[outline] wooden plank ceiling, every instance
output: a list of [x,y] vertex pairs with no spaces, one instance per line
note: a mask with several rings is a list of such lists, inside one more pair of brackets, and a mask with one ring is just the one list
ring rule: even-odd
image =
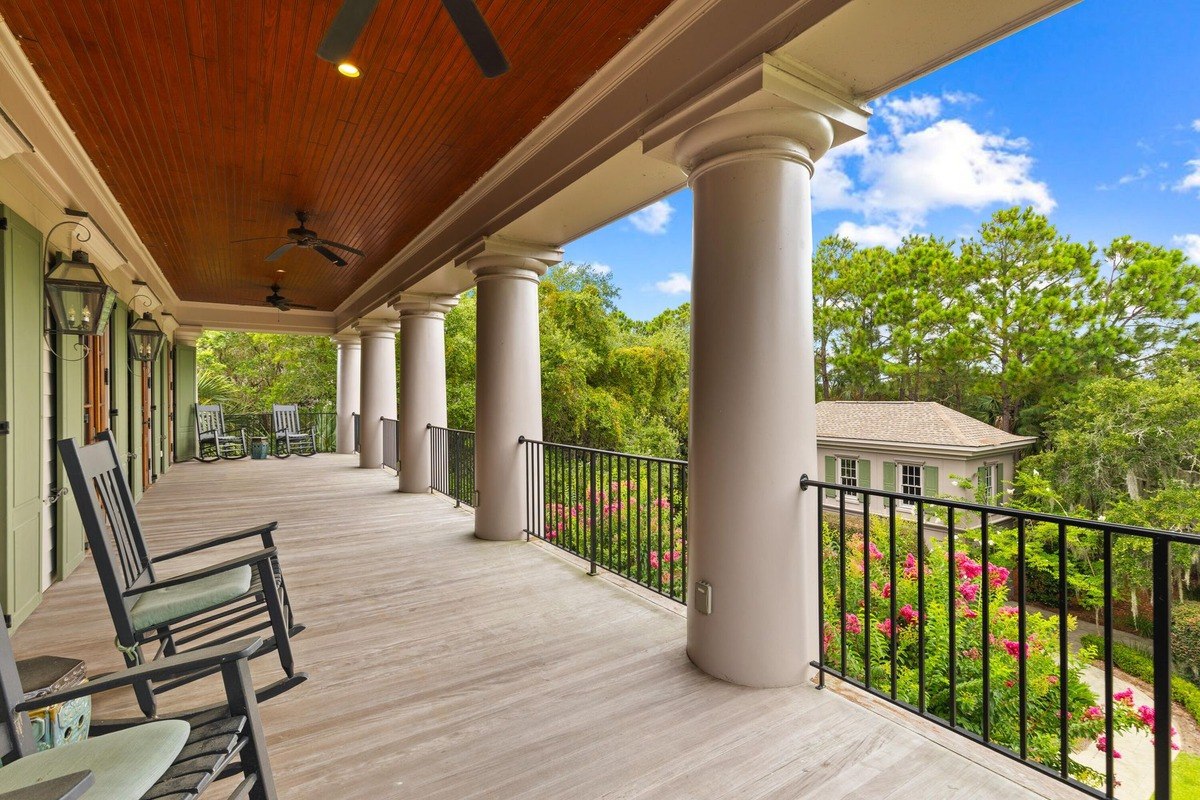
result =
[[[314,53],[341,0],[4,0],[0,13],[173,287],[183,300],[258,305],[280,267],[285,295],[330,311],[455,200],[666,6],[669,0],[610,0],[600,3],[559,0],[480,0],[479,4],[513,66],[505,76],[484,80],[438,0],[382,0],[351,57],[364,71],[360,79],[344,78]],[[367,257],[347,256],[348,266],[339,269],[311,250],[295,249],[272,264],[263,258],[284,240],[231,243],[238,238],[281,236],[294,225],[297,208],[310,213],[308,226],[323,237],[362,249]]]

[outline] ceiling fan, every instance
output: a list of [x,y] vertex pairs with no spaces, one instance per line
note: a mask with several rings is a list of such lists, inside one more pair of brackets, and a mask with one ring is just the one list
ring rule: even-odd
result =
[[[505,73],[509,68],[509,64],[487,22],[473,0],[440,0],[485,77],[492,78]],[[345,0],[317,50],[318,57],[336,65],[345,62],[380,0]]]
[[294,309],[316,310],[316,306],[295,303],[281,294],[281,287],[278,283],[274,283],[269,287],[273,293],[264,298],[264,302],[276,308],[277,310],[285,312]]
[[265,260],[269,262],[277,260],[290,250],[296,247],[312,249],[338,267],[346,266],[347,262],[340,256],[328,248],[335,248],[362,257],[364,252],[348,245],[321,238],[312,230],[306,228],[307,214],[302,211],[297,211],[296,216],[299,222],[299,227],[288,229],[286,237],[257,237],[249,239],[234,240],[234,243],[272,239],[286,238],[290,240],[266,256]]

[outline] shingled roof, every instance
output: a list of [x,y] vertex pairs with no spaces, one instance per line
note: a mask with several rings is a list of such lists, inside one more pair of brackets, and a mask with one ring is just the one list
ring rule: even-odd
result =
[[887,401],[824,401],[817,404],[817,439],[863,440],[956,447],[980,448],[1032,444],[1036,439],[1011,434],[935,402]]

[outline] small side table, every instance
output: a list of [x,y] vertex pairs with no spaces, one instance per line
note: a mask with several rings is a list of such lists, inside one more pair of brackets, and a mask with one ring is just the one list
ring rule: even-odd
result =
[[251,437],[250,450],[250,455],[253,460],[265,460],[270,456],[267,438],[264,436],[255,436]]
[[[87,738],[91,719],[91,697],[83,697],[29,712],[34,736],[39,750],[46,750],[66,743],[83,741]],[[28,700],[76,686],[86,681],[86,665],[82,660],[52,656],[40,656],[18,661],[17,667],[25,699]]]

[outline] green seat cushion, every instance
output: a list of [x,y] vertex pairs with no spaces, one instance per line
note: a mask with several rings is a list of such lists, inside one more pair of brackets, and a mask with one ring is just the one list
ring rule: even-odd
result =
[[241,566],[176,586],[148,591],[141,595],[130,611],[134,626],[138,631],[148,629],[170,620],[210,609],[245,594],[250,588],[252,573],[251,566]]
[[85,793],[86,800],[134,800],[143,796],[170,768],[191,734],[189,724],[178,719],[153,722],[33,754],[0,768],[0,792],[14,792],[40,782],[87,770],[94,774],[94,786]]

